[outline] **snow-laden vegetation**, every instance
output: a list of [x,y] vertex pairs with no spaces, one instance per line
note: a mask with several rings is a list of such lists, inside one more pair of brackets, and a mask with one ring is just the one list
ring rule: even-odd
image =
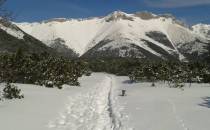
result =
[[139,82],[146,81],[153,82],[162,81],[167,83],[170,85],[178,83],[190,83],[194,82],[205,83],[210,83],[210,67],[208,63],[200,62],[185,62],[163,61],[146,61],[139,59],[129,59],[120,58],[116,59],[99,59],[89,60],[89,67],[92,71],[97,72],[105,72],[123,76],[129,76],[130,80],[130,82]]
[[78,61],[69,60],[62,58],[57,57],[57,58],[50,55],[46,53],[43,53],[39,55],[35,54],[28,55],[24,55],[22,51],[18,50],[15,54],[4,54],[0,55],[0,82],[22,83],[28,83],[33,84],[44,85],[47,87],[56,87],[61,88],[63,84],[73,85],[77,86],[79,85],[78,78],[82,76],[86,70],[86,65]]

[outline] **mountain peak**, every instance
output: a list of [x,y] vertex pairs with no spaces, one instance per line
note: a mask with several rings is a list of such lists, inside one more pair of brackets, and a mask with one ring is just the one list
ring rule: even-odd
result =
[[115,21],[117,21],[121,19],[133,21],[133,18],[128,14],[124,12],[120,11],[115,11],[113,12],[107,16],[105,18],[106,22]]
[[154,14],[150,12],[145,11],[141,12],[137,12],[133,15],[139,17],[142,19],[147,20],[157,18],[157,15]]
[[126,15],[126,13],[122,11],[118,10],[113,12],[112,11],[111,15]]

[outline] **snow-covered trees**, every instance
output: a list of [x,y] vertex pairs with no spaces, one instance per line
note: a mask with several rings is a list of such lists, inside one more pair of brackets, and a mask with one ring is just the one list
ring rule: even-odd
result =
[[60,57],[60,58],[52,56],[46,53],[36,54],[30,54],[24,55],[20,49],[14,54],[4,54],[0,55],[0,82],[25,83],[43,85],[47,87],[55,87],[62,88],[62,84],[74,85],[79,86],[78,78],[84,74],[88,76],[91,74],[91,71],[96,72],[105,72],[114,74],[118,75],[129,76],[131,82],[146,81],[152,82],[161,81],[167,82],[171,87],[180,87],[181,83],[185,83],[200,82],[210,83],[210,68],[208,64],[195,62],[196,63],[187,63],[167,61],[144,61],[140,59],[127,59],[123,58],[105,59],[80,59],[70,60]]
[[153,81],[151,82],[158,81],[167,81],[170,87],[183,87],[182,83],[202,82],[209,83],[210,83],[210,80],[209,75],[210,69],[208,65],[204,63],[191,63],[171,62],[163,61],[161,62],[145,62],[133,69],[129,75],[130,80],[133,81]]
[[95,72],[105,72],[114,74],[118,75],[129,76],[131,82],[146,81],[152,82],[161,81],[166,82],[172,87],[180,87],[181,83],[185,83],[200,82],[210,83],[210,65],[203,62],[189,62],[189,63],[174,61],[151,61],[139,59],[125,58],[116,58],[110,59],[106,58],[108,59],[88,59],[88,63],[89,65],[91,70]]
[[6,54],[0,55],[0,82],[24,83],[36,84],[40,85],[44,85],[48,86],[48,85],[50,81],[54,88],[55,87],[61,88],[62,84],[66,84],[78,86],[79,85],[78,78],[80,77],[88,70],[84,62],[74,60],[70,60],[63,58],[54,57],[44,53],[39,55],[35,54],[29,55],[24,55],[21,50],[18,50],[16,54]]

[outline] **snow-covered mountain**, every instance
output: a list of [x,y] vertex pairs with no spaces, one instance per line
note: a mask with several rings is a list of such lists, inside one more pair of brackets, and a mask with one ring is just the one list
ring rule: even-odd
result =
[[199,35],[200,35],[209,39],[210,41],[210,25],[204,24],[198,24],[193,26],[192,27],[193,31]]
[[77,54],[73,51],[64,45],[62,40],[58,39],[55,39],[50,46],[48,46],[41,41],[26,33],[17,26],[14,24],[6,20],[0,18],[0,53],[14,53],[19,49],[23,49],[21,50],[25,52],[24,53],[30,54],[34,53],[38,54],[47,52],[48,53],[55,56],[61,56],[69,58],[77,57]]
[[20,29],[20,28],[13,24],[12,23],[0,18],[0,53],[13,53],[17,51],[17,50],[21,48],[22,50],[23,51],[27,53],[38,53],[47,52],[53,54],[56,52],[57,51],[55,51],[44,44],[40,41],[33,37],[29,35]]
[[209,40],[205,37],[190,29],[170,15],[156,15],[151,13],[145,12],[140,12],[133,14],[128,14],[120,11],[116,11],[104,17],[97,17],[85,19],[67,19],[59,18],[46,21],[31,23],[16,23],[16,25],[29,34],[49,45],[56,39],[60,39],[64,41],[64,44],[75,51],[81,56],[90,58],[99,57],[132,57],[139,58],[162,59],[189,60],[194,59],[192,60],[198,59],[199,60],[209,56]]

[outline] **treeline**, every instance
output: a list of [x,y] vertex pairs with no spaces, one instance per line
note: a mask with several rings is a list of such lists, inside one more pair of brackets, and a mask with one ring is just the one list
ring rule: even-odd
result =
[[196,62],[190,62],[188,63],[184,62],[162,61],[150,61],[138,59],[126,58],[122,58],[90,59],[64,59],[66,58],[52,56],[46,53],[38,54],[30,54],[25,55],[20,49],[14,54],[0,54],[0,82],[13,83],[23,83],[32,84],[43,85],[47,87],[56,87],[61,88],[63,84],[74,85],[79,85],[78,78],[84,74],[89,75],[91,74],[90,70],[94,72],[104,72],[114,74],[120,76],[129,76],[131,82],[148,81],[150,82],[163,81],[170,83],[179,83],[186,82],[190,83],[195,82],[206,83],[210,83],[210,65],[206,63]]
[[128,76],[134,68],[135,68],[140,64],[140,60],[139,59],[125,58],[106,58],[104,59],[83,59],[83,61],[87,62],[89,67],[91,71],[96,72],[104,72],[114,74],[118,76]]
[[47,53],[25,55],[20,49],[15,53],[17,54],[1,54],[0,57],[0,82],[13,83],[23,83],[32,84],[43,85],[47,87],[56,87],[61,88],[63,84],[73,85],[77,86],[79,85],[78,78],[82,76],[88,70],[86,64],[77,60],[71,60],[60,57],[56,57],[52,56]]
[[105,72],[114,74],[122,76],[129,76],[131,82],[146,81],[154,82],[159,81],[166,81],[170,84],[171,83],[175,84],[178,83],[190,83],[195,82],[206,83],[210,83],[210,65],[206,63],[202,62],[185,62],[163,61],[152,61],[137,59],[133,59],[120,58],[116,59],[93,59],[88,61],[89,63],[89,67],[92,71],[97,72]]
[[129,77],[132,82],[145,81],[155,82],[159,81],[163,81],[168,83],[170,87],[183,87],[179,85],[183,83],[194,83],[192,82],[201,83],[210,83],[210,69],[208,64],[195,62],[196,63],[190,63],[172,62],[168,62],[164,61],[166,62],[161,62],[155,63],[147,62],[143,64],[139,64],[139,66],[133,69],[129,75]]

